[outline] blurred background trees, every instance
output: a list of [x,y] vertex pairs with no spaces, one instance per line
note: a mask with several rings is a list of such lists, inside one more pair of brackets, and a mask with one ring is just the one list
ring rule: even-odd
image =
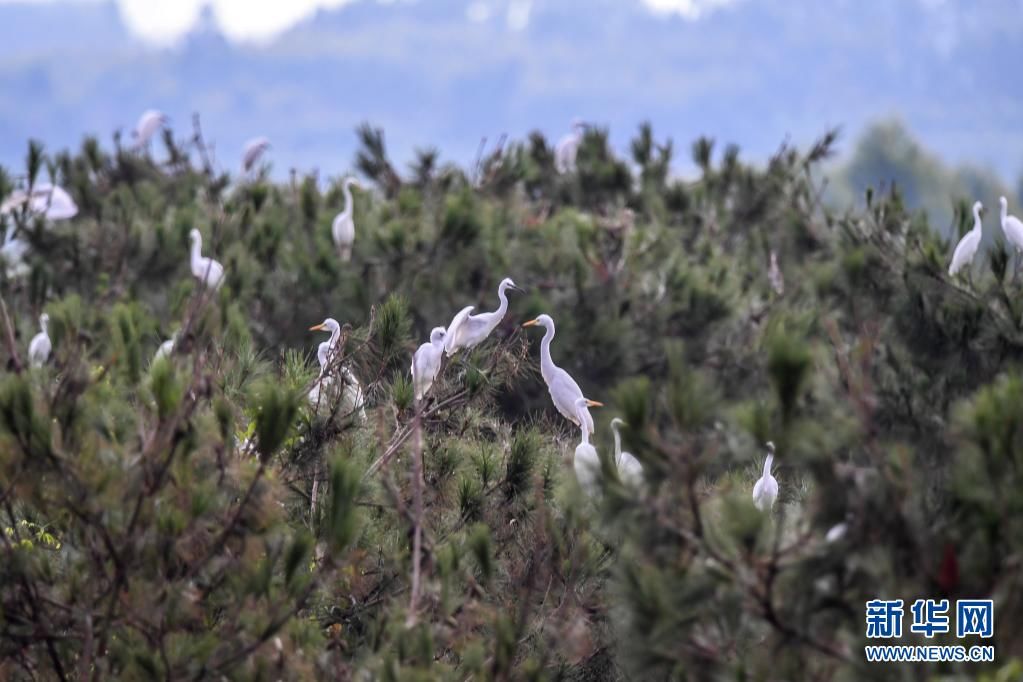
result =
[[[457,169],[426,148],[406,171],[388,158],[383,131],[364,125],[356,167],[376,188],[354,192],[357,238],[351,263],[338,262],[329,224],[341,207],[340,177],[235,183],[195,159],[195,140],[166,136],[166,163],[86,140],[78,153],[49,153],[33,144],[24,171],[6,171],[0,189],[52,179],[72,193],[81,213],[61,224],[15,211],[2,226],[28,243],[23,273],[5,270],[0,440],[0,673],[21,678],[496,679],[903,679],[932,674],[1018,679],[1022,628],[1018,570],[1023,534],[1017,491],[1023,464],[1019,287],[1000,239],[988,239],[969,284],[945,276],[952,238],[965,227],[973,198],[995,209],[1000,187],[981,173],[942,170],[896,126],[868,134],[847,167],[828,169],[834,134],[803,150],[782,146],[765,166],[747,164],[738,148],[701,137],[689,149],[699,177],[671,177],[670,162],[686,148],[642,126],[624,159],[616,157],[599,127],[585,134],[574,174],[557,174],[551,144],[538,133],[488,149],[476,169]],[[989,597],[996,603],[996,665],[936,664],[916,669],[866,664],[863,657],[865,600]],[[583,496],[570,467],[579,433],[553,410],[538,371],[538,342],[520,324],[545,311],[557,321],[553,355],[605,409],[594,410],[600,456],[611,453],[610,419],[623,417],[625,447],[643,463],[646,482],[641,491],[621,484],[607,460],[600,498]],[[495,308],[497,283],[507,275],[526,288],[490,341],[447,362],[426,403],[414,406],[408,370],[412,350],[464,305]],[[316,411],[304,397],[318,375],[314,326],[328,316],[345,323],[339,361],[360,378],[368,401],[365,419],[338,400]],[[228,283],[217,292],[202,291],[188,273],[187,234],[194,227],[226,269]],[[769,439],[775,443],[780,497],[771,514],[757,512],[750,497]],[[27,344],[45,310],[55,353],[47,367],[25,371]],[[161,342],[179,333],[170,357],[150,362]]]

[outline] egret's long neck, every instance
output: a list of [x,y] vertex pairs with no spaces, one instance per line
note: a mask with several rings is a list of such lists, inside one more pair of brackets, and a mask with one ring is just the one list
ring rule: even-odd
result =
[[193,268],[197,269],[201,267],[201,261],[202,257],[201,252],[201,241],[197,239],[191,243],[191,263]]
[[613,435],[614,439],[614,447],[615,461],[618,462],[621,456],[621,439],[618,426],[617,424],[612,424]]
[[765,478],[771,475],[771,471],[774,455],[770,454],[766,457],[763,471],[763,475]]
[[41,330],[44,334],[48,335],[48,321],[44,319],[40,321],[40,326]]
[[340,326],[339,326],[332,330],[331,335],[329,341],[329,348],[334,349],[339,341],[341,330]]
[[[982,223],[980,215],[980,208],[975,208],[973,213],[975,220],[973,230],[978,232],[982,230]],[[1003,212],[1002,220],[1004,221],[1005,217]]]
[[322,374],[327,364],[329,351],[330,347],[328,343],[321,343],[319,346],[317,355],[321,373]]
[[541,373],[545,378],[551,376],[556,366],[552,359],[550,348],[552,340],[555,335],[555,329],[552,323],[551,325],[546,327],[546,332],[541,343]]
[[[1000,216],[1002,224],[1004,224],[1007,218],[1008,213],[1007,208],[1007,203],[1002,203],[1000,209]],[[974,215],[977,215],[976,211]],[[979,216],[978,219],[979,221]]]
[[580,423],[581,437],[581,443],[590,444],[589,438],[591,437],[587,425],[587,421],[585,417],[585,407],[577,407],[577,417]]
[[506,292],[506,286],[503,285],[499,287],[498,295],[500,302],[498,309],[495,312],[494,317],[498,320],[503,319],[503,318],[507,311],[509,303]]
[[346,217],[351,217],[353,210],[353,198],[351,192],[351,185],[349,181],[345,181],[342,186],[345,203],[342,215]]

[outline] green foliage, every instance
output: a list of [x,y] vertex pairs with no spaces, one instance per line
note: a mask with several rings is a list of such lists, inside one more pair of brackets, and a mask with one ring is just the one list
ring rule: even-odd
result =
[[[552,147],[541,134],[497,146],[469,173],[423,149],[404,178],[388,158],[382,130],[362,126],[356,166],[376,187],[356,194],[357,248],[351,262],[339,262],[328,228],[342,201],[338,183],[321,193],[312,174],[281,186],[264,177],[229,188],[231,177],[192,167],[179,135],[164,136],[168,165],[87,139],[78,154],[29,147],[29,168],[0,175],[0,196],[49,172],[79,203],[79,217],[54,224],[16,212],[1,221],[29,239],[28,273],[3,272],[0,287],[14,337],[0,345],[8,370],[0,388],[0,677],[130,679],[861,679],[905,676],[905,669],[867,667],[860,655],[865,600],[964,595],[995,598],[997,651],[1012,652],[1020,622],[1015,580],[1022,541],[1023,305],[1005,246],[985,244],[969,281],[945,276],[952,235],[969,226],[972,199],[994,191],[983,175],[928,176],[928,159],[894,136],[864,143],[848,173],[873,183],[876,156],[891,159],[897,186],[856,188],[866,207],[835,210],[823,201],[820,163],[832,153],[833,133],[803,151],[785,146],[763,166],[746,162],[736,147],[701,138],[691,147],[698,177],[670,179],[675,146],[644,124],[629,147],[635,169],[614,154],[606,130],[587,132],[573,173],[556,172]],[[603,466],[599,501],[580,496],[572,460],[581,433],[554,409],[538,368],[538,340],[519,326],[542,312],[556,319],[553,359],[591,396],[603,401],[591,439]],[[499,281],[509,274],[531,293],[511,296],[507,315],[480,346],[447,359],[425,400],[414,407],[409,354],[466,304],[493,311]],[[212,297],[195,285],[187,263],[187,233],[196,226],[206,235],[205,250],[225,264],[230,284]],[[614,459],[609,421],[624,418],[622,446],[643,464],[643,485],[628,486]],[[770,440],[781,494],[769,514],[751,503]],[[43,309],[49,314],[53,359],[44,369],[25,368],[27,347]],[[1018,673],[1018,661],[1007,657],[995,665],[946,665],[942,675],[999,680]],[[341,341],[321,370],[315,350],[326,337],[307,330],[327,316],[342,321]],[[948,225],[911,209],[922,198],[951,207]],[[172,329],[181,331],[172,358],[147,362]],[[900,158],[922,167],[904,178]]]

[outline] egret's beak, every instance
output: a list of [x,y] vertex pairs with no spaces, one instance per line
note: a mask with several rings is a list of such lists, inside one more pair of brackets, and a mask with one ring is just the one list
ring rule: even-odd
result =
[[539,323],[537,319],[534,319],[523,323],[522,327],[529,327],[538,325]]
[[524,288],[514,284],[511,284],[510,287],[513,290],[517,291],[521,293],[527,293],[525,288],[524,290]]
[[589,407],[602,407],[605,405],[602,403],[597,401],[589,400],[591,399],[586,399],[586,405]]
[[313,326],[308,329],[311,331],[323,331],[326,329],[324,324],[320,322],[320,324]]

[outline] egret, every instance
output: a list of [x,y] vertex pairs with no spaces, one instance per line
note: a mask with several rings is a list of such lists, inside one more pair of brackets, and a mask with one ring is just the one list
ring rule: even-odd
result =
[[191,246],[190,261],[191,273],[205,286],[217,289],[221,286],[224,280],[224,268],[219,262],[211,258],[202,256],[202,236],[198,229],[193,228],[189,234]]
[[155,354],[152,362],[155,363],[162,358],[167,358],[173,353],[179,333],[175,331],[170,338],[162,342]]
[[614,418],[611,423],[614,437],[614,445],[615,461],[621,480],[628,485],[638,487],[643,484],[643,468],[641,464],[631,453],[622,451],[619,427],[626,423],[620,418]]
[[140,117],[133,133],[135,149],[141,149],[147,147],[154,134],[169,122],[168,116],[157,110],[147,110]]
[[[329,362],[330,348],[330,341],[319,343],[317,357],[320,368],[319,375],[316,382],[308,394],[308,401],[315,407],[319,405],[321,389],[328,388],[331,382],[329,376],[324,376]],[[319,327],[314,327],[313,329],[319,329]]]
[[421,345],[414,354],[411,366],[411,371],[415,393],[415,400],[421,401],[431,387],[439,371],[443,355],[446,331],[445,327],[435,327],[431,332],[430,341]]
[[475,306],[468,306],[459,311],[448,326],[445,341],[445,352],[449,357],[462,348],[470,349],[485,340],[504,318],[508,308],[507,290],[511,289],[522,292],[521,288],[516,285],[511,278],[505,278],[500,283],[498,288],[499,306],[496,311],[474,315],[470,315]]
[[973,206],[974,226],[959,242],[955,249],[952,260],[948,271],[950,276],[954,276],[964,267],[968,267],[972,262],[978,249],[982,235],[982,227],[981,214],[984,208],[978,200]]
[[599,479],[601,468],[598,454],[594,446],[590,444],[589,439],[592,429],[592,422],[589,418],[588,407],[591,401],[579,396],[573,403],[573,407],[577,415],[575,422],[580,424],[581,434],[581,441],[575,450],[573,461],[573,468],[579,484],[582,490],[591,497],[599,496]]
[[766,444],[768,450],[768,454],[765,460],[762,477],[755,484],[752,496],[756,507],[762,511],[769,511],[772,507],[778,495],[778,484],[771,471],[775,450],[773,442],[768,441]]
[[0,206],[0,215],[9,214],[21,206],[27,204],[30,213],[43,215],[47,220],[65,220],[74,217],[78,211],[78,207],[68,192],[61,187],[48,182],[43,182],[33,186],[30,194],[22,190],[15,190]]
[[[1000,196],[1000,203],[1001,225],[1007,241],[1008,241],[1018,257],[1019,253],[1023,251],[1023,223],[1016,217],[1008,214],[1008,203],[1006,197]],[[1018,273],[1018,259],[1016,270]]]
[[42,330],[31,339],[29,347],[29,360],[32,367],[38,368],[45,364],[51,354],[52,344],[48,334],[48,327],[49,317],[47,313],[42,313],[39,318],[40,329]]
[[843,538],[847,532],[848,526],[846,522],[841,522],[831,527],[827,532],[825,536],[825,542],[830,544],[837,542]]
[[265,137],[257,137],[248,141],[245,145],[243,150],[242,165],[243,171],[246,173],[250,172],[256,165],[264,154],[271,146],[269,139]]
[[[550,347],[555,334],[555,327],[553,319],[549,315],[543,314],[523,324],[524,327],[539,325],[544,327],[546,331],[541,343],[541,373],[557,410],[574,424],[584,428],[590,434],[594,430],[592,417],[586,408],[592,406],[603,406],[602,403],[583,398],[582,390],[572,377],[566,371],[554,364],[551,356]],[[585,401],[584,409],[579,409],[575,403],[581,398]]]
[[[319,402],[321,390],[334,384],[333,378],[328,375],[331,356],[336,352],[341,334],[341,326],[334,318],[326,318],[323,322],[310,328],[310,331],[325,331],[330,333],[330,339],[318,345],[318,358],[321,368],[320,377],[310,394],[310,402],[315,404]],[[341,392],[342,402],[341,406],[345,414],[353,414],[357,412],[360,419],[365,419],[365,398],[360,383],[348,367],[342,366],[340,371],[344,384]]]
[[572,131],[561,138],[555,148],[555,166],[557,171],[562,174],[570,173],[575,170],[575,166],[577,151],[583,140],[587,124],[576,118],[572,123]]
[[357,178],[349,177],[342,182],[342,189],[345,201],[343,210],[335,218],[332,224],[332,233],[333,239],[338,249],[341,261],[345,262],[350,261],[355,238],[354,211],[354,203],[351,191],[351,186],[357,186],[362,190],[363,186]]

